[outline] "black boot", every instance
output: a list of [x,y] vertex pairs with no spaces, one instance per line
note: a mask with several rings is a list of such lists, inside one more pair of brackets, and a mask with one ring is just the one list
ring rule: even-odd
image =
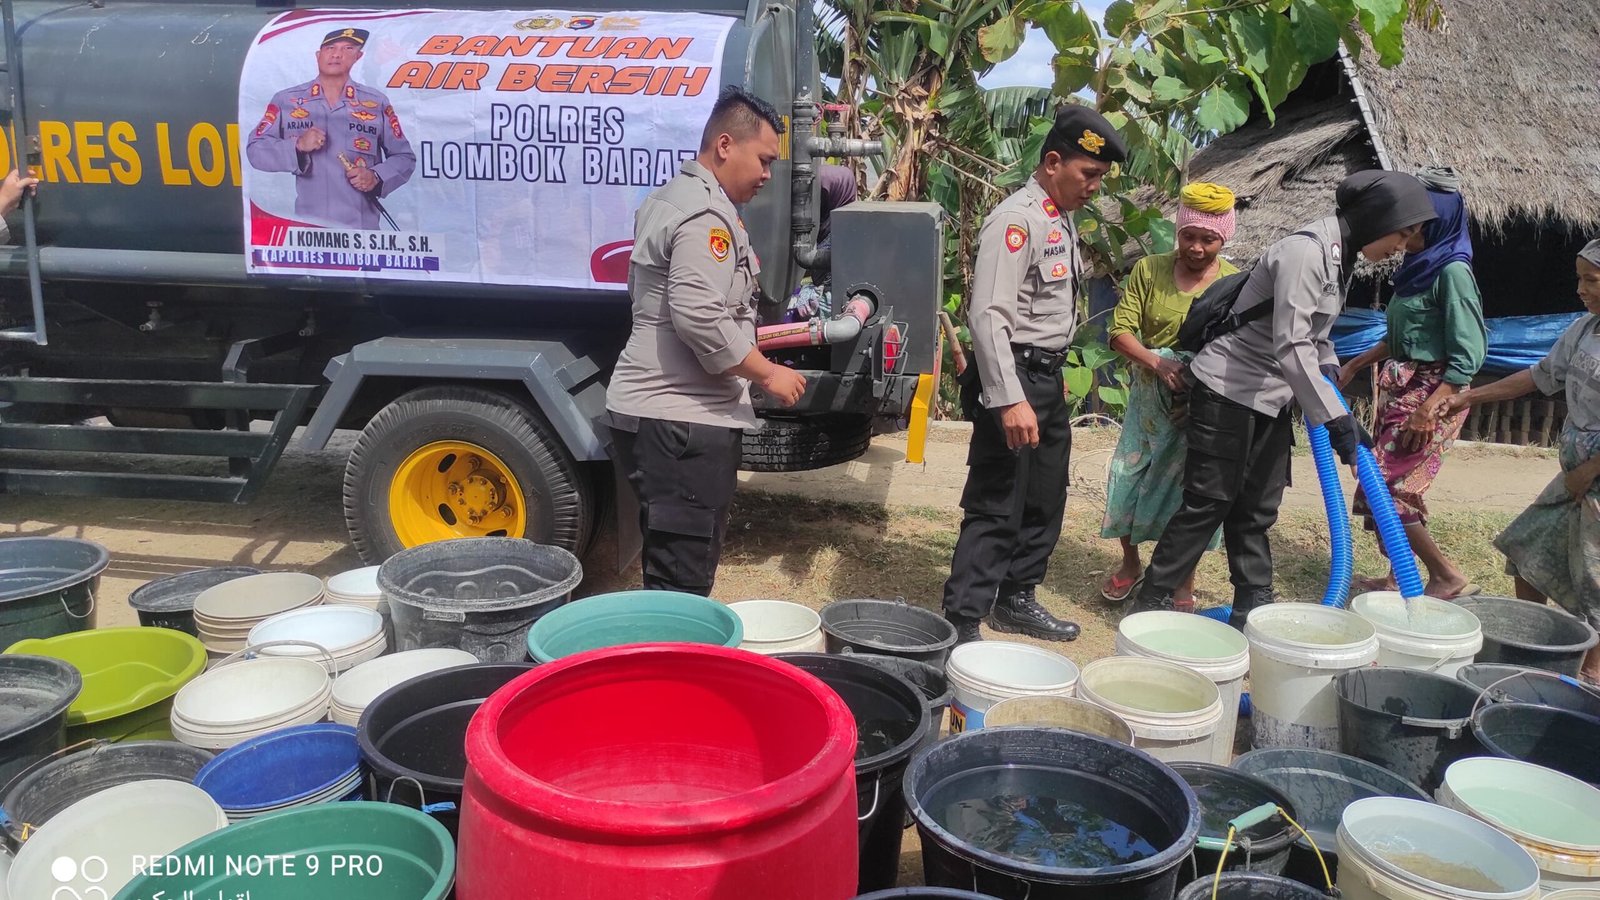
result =
[[1138,590],[1132,593],[1123,604],[1122,613],[1124,617],[1137,613],[1153,611],[1171,611],[1175,608],[1172,593],[1163,593],[1151,586],[1148,577],[1140,586]]
[[1235,588],[1233,604],[1228,624],[1243,632],[1247,621],[1248,614],[1257,607],[1274,603],[1274,593],[1271,586],[1252,588]]
[[946,614],[946,619],[955,627],[957,636],[955,647],[965,644],[982,640],[980,629],[980,621],[959,616]]
[[1081,629],[1078,624],[1058,619],[1045,610],[1036,600],[1034,586],[1016,587],[1005,585],[1002,590],[995,606],[988,619],[989,625],[997,631],[1008,633],[1021,633],[1038,639],[1054,641],[1073,641],[1079,636]]

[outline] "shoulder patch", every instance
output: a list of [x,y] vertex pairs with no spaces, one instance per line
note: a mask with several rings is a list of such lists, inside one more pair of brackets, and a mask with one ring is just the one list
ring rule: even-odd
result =
[[1041,207],[1046,214],[1052,218],[1059,218],[1059,210],[1051,198],[1047,197],[1041,201]]
[[726,261],[731,250],[732,238],[730,233],[727,229],[720,227],[712,227],[709,232],[708,242],[710,251],[714,259],[719,262]]
[[1008,251],[1014,253],[1018,252],[1026,245],[1028,237],[1027,231],[1020,225],[1010,225],[1005,232],[1005,241]]

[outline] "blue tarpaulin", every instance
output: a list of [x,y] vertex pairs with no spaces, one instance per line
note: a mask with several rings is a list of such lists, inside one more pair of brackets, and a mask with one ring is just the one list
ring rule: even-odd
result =
[[[1568,314],[1494,318],[1487,320],[1488,336],[1487,358],[1482,371],[1486,373],[1510,373],[1531,367],[1541,360],[1570,325],[1584,313],[1576,312]],[[1348,360],[1373,346],[1386,335],[1386,318],[1383,312],[1364,309],[1347,310],[1335,323],[1331,335],[1340,360]]]

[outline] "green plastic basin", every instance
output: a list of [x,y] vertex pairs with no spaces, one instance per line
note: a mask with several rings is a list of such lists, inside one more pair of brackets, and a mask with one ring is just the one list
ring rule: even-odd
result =
[[[148,900],[159,895],[168,898],[303,898],[321,900],[442,900],[454,886],[456,851],[446,828],[427,815],[402,805],[365,801],[318,804],[266,814],[195,840],[160,861],[161,867],[136,878],[117,893],[114,900]],[[267,858],[277,856],[276,874],[260,866]],[[252,858],[258,864],[255,872],[245,868]]]
[[547,662],[590,650],[631,644],[673,642],[707,644],[735,648],[743,641],[743,625],[737,613],[721,603],[701,596],[676,592],[639,590],[597,595],[568,603],[537,620],[528,633],[529,654],[538,662]]
[[51,657],[71,664],[83,675],[83,689],[69,708],[66,720],[69,743],[91,738],[117,742],[127,740],[172,740],[169,721],[171,701],[180,688],[202,672],[208,659],[204,646],[197,638],[172,629],[129,627],[76,632],[46,639],[27,639],[11,645],[5,652]]

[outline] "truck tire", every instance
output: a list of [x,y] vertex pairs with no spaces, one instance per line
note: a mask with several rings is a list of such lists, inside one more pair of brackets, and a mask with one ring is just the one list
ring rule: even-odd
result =
[[797,472],[818,469],[854,460],[866,452],[872,438],[872,418],[860,415],[834,414],[799,418],[765,418],[761,429],[743,433],[741,470],[754,472]]
[[563,547],[581,556],[593,534],[594,492],[591,484],[540,414],[507,394],[485,388],[453,385],[425,387],[406,393],[379,411],[366,425],[348,459],[343,488],[344,511],[352,542],[366,563],[375,566],[405,547],[456,537],[509,535]]

